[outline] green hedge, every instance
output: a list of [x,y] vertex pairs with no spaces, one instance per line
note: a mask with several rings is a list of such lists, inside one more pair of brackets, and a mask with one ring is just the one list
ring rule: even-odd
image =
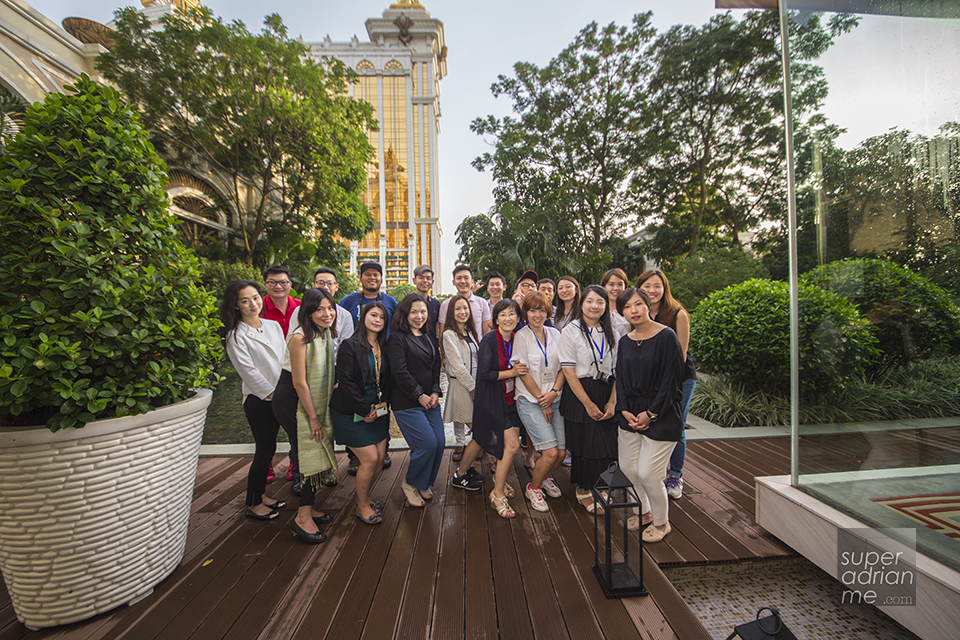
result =
[[755,278],[770,278],[769,272],[760,260],[740,249],[708,247],[700,250],[693,256],[686,256],[678,260],[675,269],[667,274],[670,281],[672,295],[685,306],[688,311],[694,310],[704,298],[715,291]]
[[[704,300],[691,315],[690,349],[702,367],[712,373],[727,374],[733,382],[743,385],[747,392],[762,391],[783,395],[789,393],[790,375],[789,334],[789,288],[786,283],[760,279],[754,279],[713,293]],[[860,374],[878,355],[869,326],[853,305],[836,294],[808,285],[801,285],[799,290],[800,308],[800,382],[803,393],[832,393],[850,376]]]

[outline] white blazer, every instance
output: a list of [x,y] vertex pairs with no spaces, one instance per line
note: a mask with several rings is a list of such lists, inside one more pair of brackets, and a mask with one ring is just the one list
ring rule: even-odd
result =
[[235,330],[226,335],[226,350],[232,363],[242,380],[243,402],[250,393],[263,400],[273,393],[279,379],[281,370],[281,359],[286,349],[286,345],[282,328],[278,322],[262,318],[262,331],[241,322]]

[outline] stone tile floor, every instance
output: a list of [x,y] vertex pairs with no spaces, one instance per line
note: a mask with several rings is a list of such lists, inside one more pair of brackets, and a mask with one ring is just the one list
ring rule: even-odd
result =
[[871,605],[840,605],[840,583],[804,558],[738,564],[664,568],[664,572],[713,637],[722,640],[726,639],[737,625],[754,620],[758,609],[765,606],[779,609],[783,622],[799,640],[820,640],[826,638],[849,640],[913,640],[919,638]]

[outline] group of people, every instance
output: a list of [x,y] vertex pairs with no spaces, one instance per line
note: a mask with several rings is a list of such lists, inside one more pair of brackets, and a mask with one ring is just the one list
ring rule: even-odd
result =
[[[485,475],[474,466],[484,451],[495,459],[489,503],[502,518],[516,517],[510,501],[517,493],[507,480],[512,459],[523,448],[529,480],[523,493],[535,511],[549,511],[547,499],[563,496],[552,474],[567,462],[578,502],[591,513],[600,508],[593,500],[592,487],[611,463],[617,461],[638,492],[642,507],[627,523],[648,542],[657,542],[669,533],[668,496],[681,497],[686,414],[696,381],[695,365],[687,349],[690,317],[670,293],[668,278],[657,269],[643,273],[632,288],[621,268],[607,271],[600,283],[582,287],[571,275],[552,280],[528,270],[515,283],[513,296],[507,297],[507,278],[495,272],[478,284],[470,267],[461,264],[452,271],[456,294],[441,302],[429,294],[434,284],[434,270],[423,264],[413,272],[417,291],[399,301],[380,291],[383,269],[377,262],[360,265],[361,290],[335,302],[336,272],[321,267],[300,302],[290,296],[290,273],[281,266],[263,271],[268,297],[262,298],[258,284],[244,279],[228,285],[221,307],[228,355],[242,380],[243,404],[257,447],[247,480],[246,516],[254,519],[273,520],[285,503],[265,495],[279,428],[284,427],[291,444],[289,477],[299,498],[299,509],[290,526],[294,534],[312,543],[326,539],[320,527],[332,518],[313,508],[317,488],[337,482],[333,443],[344,445],[351,452],[351,473],[356,472],[356,517],[370,525],[381,523],[384,505],[369,498],[373,485],[390,460],[387,448],[391,411],[411,453],[402,489],[409,507],[422,507],[431,500],[445,447],[444,422],[453,422],[455,439],[453,487],[474,491],[482,489]],[[441,412],[440,368],[445,368],[448,385]],[[489,301],[475,292],[485,286]]]

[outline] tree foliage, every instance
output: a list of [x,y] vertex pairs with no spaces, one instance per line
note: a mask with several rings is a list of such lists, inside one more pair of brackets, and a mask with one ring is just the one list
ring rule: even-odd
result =
[[252,265],[269,219],[278,218],[286,229],[359,240],[373,225],[372,217],[360,198],[365,182],[365,163],[372,153],[364,128],[377,129],[371,106],[346,96],[352,72],[336,59],[309,59],[306,45],[289,37],[278,14],[267,16],[261,34],[251,34],[241,21],[225,24],[205,8],[173,12],[161,19],[163,29],[154,30],[145,14],[130,8],[117,11],[113,49],[98,57],[98,67],[105,78],[117,84],[143,111],[143,121],[159,151],[183,166],[197,166],[221,172],[232,181],[231,206],[238,214],[245,261]]
[[0,424],[47,424],[52,430],[81,426],[95,419],[138,414],[188,397],[194,389],[210,386],[218,379],[212,368],[222,359],[213,298],[200,287],[196,257],[179,241],[163,185],[165,168],[140,125],[139,119],[114,88],[98,86],[85,75],[69,88],[71,94],[49,93],[43,102],[30,106],[23,119],[23,129],[0,156],[0,332]]

